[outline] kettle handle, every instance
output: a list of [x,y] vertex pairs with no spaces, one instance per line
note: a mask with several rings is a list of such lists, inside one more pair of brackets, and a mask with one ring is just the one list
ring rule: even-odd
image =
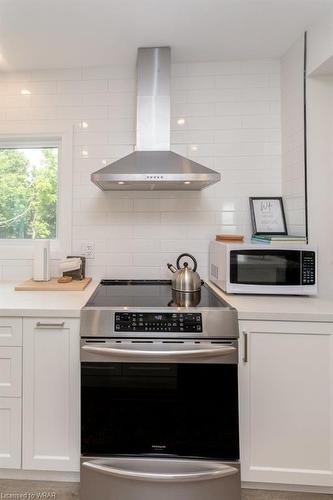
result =
[[186,257],[190,257],[190,258],[193,262],[194,263],[193,272],[195,272],[197,268],[197,262],[195,258],[191,254],[183,253],[177,259],[176,266],[177,264],[177,269],[180,269],[180,262],[181,258]]

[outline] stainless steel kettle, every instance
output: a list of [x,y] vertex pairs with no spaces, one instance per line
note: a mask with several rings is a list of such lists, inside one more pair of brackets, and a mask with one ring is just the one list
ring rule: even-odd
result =
[[[199,275],[196,271],[197,267],[197,261],[192,255],[184,253],[179,256],[176,263],[177,269],[170,263],[166,264],[169,269],[173,274],[172,281],[172,288],[177,291],[184,292],[193,292],[197,291],[201,289],[201,280]],[[184,257],[188,257],[192,260],[194,265],[193,269],[189,267],[188,262],[184,262],[183,267],[180,267],[180,260]]]

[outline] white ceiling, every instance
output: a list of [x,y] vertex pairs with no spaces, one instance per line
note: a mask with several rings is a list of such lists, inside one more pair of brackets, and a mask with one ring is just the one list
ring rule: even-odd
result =
[[333,0],[0,0],[0,68],[7,71],[33,69],[107,65],[134,63],[138,46],[171,45],[174,62],[279,57],[317,17],[324,16]]

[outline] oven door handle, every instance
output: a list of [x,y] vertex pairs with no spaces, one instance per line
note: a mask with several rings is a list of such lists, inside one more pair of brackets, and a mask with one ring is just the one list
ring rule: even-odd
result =
[[81,463],[83,468],[99,473],[120,478],[135,480],[162,482],[178,482],[195,481],[215,479],[236,474],[240,471],[237,468],[222,464],[215,464],[215,467],[205,468],[201,470],[188,472],[181,471],[181,463],[180,466],[180,472],[144,472],[140,470],[135,470],[135,465],[132,470],[129,468],[123,468],[114,466],[110,466],[100,461],[90,461]]
[[[126,348],[118,346],[116,347],[104,347],[88,345],[85,345],[80,348],[87,353],[99,355],[112,356],[120,359],[125,358],[127,359],[132,358],[137,360],[146,358],[167,360],[188,359],[198,359],[225,356],[233,354],[237,351],[236,347],[228,345],[206,345],[204,347],[194,344],[192,350],[185,346],[182,350],[178,344],[176,349],[170,349],[170,344],[159,344],[157,348],[151,349],[138,349],[138,345],[136,343],[131,349],[128,345]],[[161,350],[161,346],[165,346],[165,348]]]

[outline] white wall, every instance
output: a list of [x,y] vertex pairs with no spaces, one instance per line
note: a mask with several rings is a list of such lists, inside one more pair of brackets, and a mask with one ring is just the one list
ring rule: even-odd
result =
[[303,88],[304,60],[304,37],[301,38],[295,42],[281,59],[281,113],[282,157],[282,193],[286,215],[288,231],[290,235],[297,235],[304,236],[306,233],[305,222],[305,174],[304,151],[304,93]]
[[308,74],[312,75],[317,74],[326,73],[333,70],[333,65],[332,61],[333,55],[333,7],[331,12],[323,18],[321,18],[308,29],[308,38],[309,42],[308,47]]
[[[180,64],[173,66],[172,89],[172,149],[222,173],[222,182],[201,192],[126,192],[102,192],[90,182],[90,174],[107,163],[133,151],[135,139],[135,67],[115,67],[54,71],[41,71],[24,74],[3,75],[0,80],[0,124],[21,123],[56,124],[58,120],[74,124],[74,147],[73,220],[72,225],[73,253],[80,253],[82,242],[91,241],[95,243],[95,259],[89,261],[87,273],[95,277],[138,278],[168,277],[167,262],[174,261],[180,252],[189,251],[199,259],[199,270],[203,277],[207,276],[208,258],[208,242],[219,232],[251,233],[248,200],[248,196],[281,195],[280,96],[279,60],[260,61]],[[19,279],[31,276],[31,261],[0,261],[0,278],[5,279]],[[31,96],[19,95],[22,87],[31,90]],[[185,118],[185,125],[177,125],[177,118]],[[88,129],[81,128],[81,121],[88,122]]]
[[332,194],[333,182],[333,170],[332,166],[333,150],[333,116],[332,112],[333,106],[333,77],[308,78],[308,186],[309,198],[308,202],[309,210],[309,243],[318,245],[319,255],[319,287],[320,295],[333,298],[333,226],[332,222],[333,210],[333,198]]
[[[309,242],[318,246],[319,252],[319,288],[321,296],[333,298],[333,232],[332,228],[333,198],[332,194],[333,178],[332,160],[333,156],[333,117],[332,113],[333,103],[333,11],[327,16],[308,29],[308,63],[307,98],[308,130],[307,138],[308,150],[308,202],[309,224]],[[327,73],[328,76],[315,76]]]

